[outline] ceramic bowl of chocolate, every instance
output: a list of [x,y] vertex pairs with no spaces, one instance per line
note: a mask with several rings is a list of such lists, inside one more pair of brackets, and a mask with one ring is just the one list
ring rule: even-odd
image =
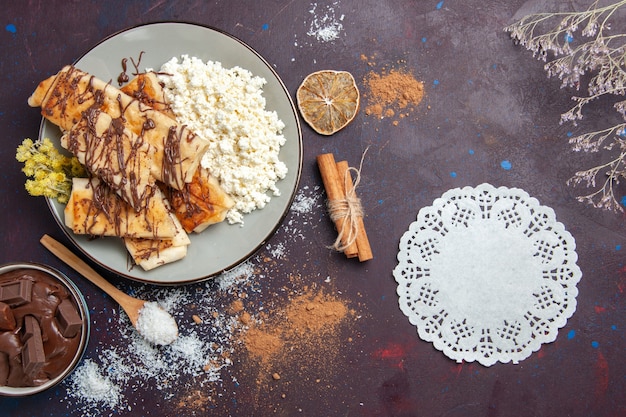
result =
[[57,384],[70,374],[79,362],[86,348],[90,330],[88,309],[85,300],[80,291],[70,279],[60,272],[45,265],[33,263],[12,263],[0,266],[0,395],[9,396],[25,396],[41,392]]

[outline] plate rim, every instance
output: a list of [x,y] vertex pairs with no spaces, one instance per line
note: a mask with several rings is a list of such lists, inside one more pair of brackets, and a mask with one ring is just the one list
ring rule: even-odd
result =
[[[280,86],[289,103],[289,107],[294,116],[298,147],[297,171],[295,175],[293,190],[288,190],[291,194],[287,200],[285,208],[273,226],[261,240],[261,241],[246,253],[228,265],[218,270],[195,278],[173,281],[159,281],[135,276],[116,270],[97,259],[84,249],[76,240],[68,228],[55,213],[54,202],[53,198],[46,197],[46,203],[55,221],[65,235],[84,256],[109,272],[126,279],[139,283],[156,285],[165,287],[185,285],[207,281],[233,269],[245,262],[259,250],[273,236],[283,223],[290,210],[297,192],[301,178],[303,165],[303,141],[302,130],[296,106],[287,87],[282,79],[270,63],[252,47],[237,37],[223,30],[210,25],[193,22],[174,20],[164,20],[143,23],[127,27],[112,33],[90,46],[88,50],[75,59],[71,64],[74,65],[90,53],[95,48],[113,38],[143,27],[165,25],[191,26],[212,31],[229,38],[238,43],[256,56],[267,68],[273,75]],[[39,139],[43,134],[43,130],[47,120],[42,116],[39,129]],[[132,268],[141,268],[137,264]],[[128,253],[124,255],[128,258]]]

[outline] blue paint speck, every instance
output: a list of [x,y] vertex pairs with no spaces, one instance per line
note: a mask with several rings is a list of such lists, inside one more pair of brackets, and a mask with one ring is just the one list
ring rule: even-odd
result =
[[468,155],[474,155],[475,151],[473,149],[469,149],[468,153],[470,154]]
[[576,335],[576,331],[573,329],[568,332],[567,337],[569,340],[573,339]]
[[380,199],[378,200],[378,204],[383,204],[384,200]]
[[17,30],[15,25],[13,24],[7,24],[5,28],[8,32],[12,33],[16,33]]
[[621,204],[625,206],[626,206],[626,196],[623,196],[621,200]]
[[269,24],[266,23],[262,25],[262,30],[266,31],[267,30],[269,29]]
[[438,2],[436,6],[437,11],[438,10],[442,8],[444,3],[444,1],[443,0],[439,2]]
[[426,37],[422,37],[421,41],[422,43],[426,43],[427,39]]
[[433,82],[434,85],[436,86],[440,84],[440,81],[437,79],[436,78]]
[[617,244],[619,245],[616,245],[615,250],[617,251],[621,250],[621,245]]
[[457,173],[453,171],[451,172],[450,173],[450,177],[455,178],[457,177]]
[[572,35],[570,34],[565,34],[564,37],[564,41],[568,43],[571,43],[574,39]]
[[512,166],[511,162],[507,160],[503,160],[500,165],[505,170],[511,170]]
[[598,348],[599,346],[599,342],[595,341],[593,341],[592,340],[591,345],[594,348]]
[[567,132],[567,137],[572,137],[573,135],[574,134],[570,131]]
[[611,330],[617,330],[617,325],[613,324],[615,325],[611,325]]

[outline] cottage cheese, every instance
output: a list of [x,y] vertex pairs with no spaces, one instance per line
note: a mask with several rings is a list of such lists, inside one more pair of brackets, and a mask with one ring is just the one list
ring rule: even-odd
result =
[[160,79],[165,85],[166,98],[170,101],[173,110],[180,122],[185,124],[196,133],[211,143],[201,162],[220,182],[223,188],[235,200],[235,205],[227,215],[228,223],[243,223],[243,215],[257,209],[263,208],[273,196],[279,196],[280,192],[275,183],[286,176],[287,167],[279,158],[279,152],[286,139],[281,133],[285,126],[276,113],[265,109],[266,102],[262,88],[267,83],[265,79],[254,75],[249,71],[240,67],[224,68],[220,62],[210,61],[204,62],[199,58],[182,55],[180,61],[176,56],[162,66]]

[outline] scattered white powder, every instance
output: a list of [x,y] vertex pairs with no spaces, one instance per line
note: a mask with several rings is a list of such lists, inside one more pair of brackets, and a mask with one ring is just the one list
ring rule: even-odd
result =
[[269,244],[267,245],[267,249],[272,257],[274,259],[278,259],[282,258],[285,254],[286,252],[286,248],[283,242],[273,245],[274,244]]
[[254,268],[250,261],[247,261],[242,263],[233,269],[224,273],[215,279],[218,283],[220,290],[225,291],[234,286],[234,285],[238,285],[251,279],[254,275]]
[[[209,281],[202,287],[192,289],[188,287],[172,288],[157,288],[146,286],[132,295],[142,298],[159,299],[158,304],[174,311],[181,335],[170,345],[160,346],[150,343],[132,327],[126,314],[121,314],[109,324],[114,331],[109,338],[102,341],[104,347],[97,347],[95,357],[85,359],[65,382],[67,395],[63,401],[70,407],[85,417],[121,415],[121,411],[134,409],[140,415],[137,409],[142,403],[128,403],[136,390],[150,390],[159,394],[150,401],[168,400],[182,393],[191,386],[214,389],[216,382],[221,381],[221,370],[232,364],[230,356],[234,350],[234,335],[242,325],[235,316],[224,313],[228,309],[220,304],[224,299],[216,296],[216,283]],[[201,290],[206,294],[201,304],[196,304],[192,313],[203,318],[204,324],[197,325],[186,308],[197,301],[195,292]]]
[[210,146],[201,162],[220,182],[225,191],[233,197],[236,206],[227,213],[227,222],[243,224],[243,214],[262,208],[271,200],[270,194],[279,196],[280,192],[275,183],[287,175],[287,167],[279,158],[279,152],[286,139],[281,133],[285,126],[276,113],[265,109],[266,103],[262,90],[267,81],[240,67],[224,68],[220,62],[210,61],[204,62],[200,59],[183,55],[180,61],[176,56],[162,66],[160,80],[164,82],[166,95],[179,121],[210,142]]
[[344,19],[345,15],[341,15],[338,19],[335,15],[334,6],[337,6],[339,2],[335,2],[330,5],[327,5],[321,13],[317,11],[318,3],[312,3],[309,12],[313,17],[307,35],[314,37],[319,41],[324,42],[329,42],[338,39],[340,34],[343,29],[343,24],[341,23]]
[[178,336],[178,328],[175,320],[171,315],[155,302],[146,302],[139,312],[139,316],[137,322],[137,330],[147,341],[156,345],[168,345],[175,341]]
[[286,247],[292,247],[301,243],[305,238],[304,229],[316,228],[318,223],[326,223],[328,219],[318,214],[326,212],[325,202],[322,198],[321,186],[317,185],[313,187],[306,185],[300,188],[294,197],[293,203],[290,208],[291,217],[281,225],[281,231],[283,231],[287,242],[283,243]]
[[99,370],[98,365],[91,360],[87,359],[72,375],[70,382],[70,389],[77,396],[81,397],[83,401],[94,407],[103,406],[114,408],[119,404],[122,397],[118,386],[112,383],[110,379],[102,375]]
[[321,187],[316,185],[314,188],[313,193],[307,194],[305,193],[309,191],[309,186],[305,186],[297,193],[291,206],[290,210],[298,214],[302,214],[309,213],[315,208],[320,207],[320,203],[319,203],[321,195],[319,191]]

